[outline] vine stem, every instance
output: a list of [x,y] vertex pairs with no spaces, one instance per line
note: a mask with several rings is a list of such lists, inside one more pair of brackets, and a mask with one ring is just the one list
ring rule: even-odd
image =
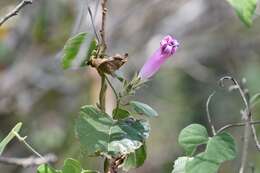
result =
[[107,91],[106,77],[104,73],[100,72],[99,73],[99,74],[101,78],[101,87],[100,91],[99,98],[100,109],[104,112],[106,111],[106,89]]
[[[106,20],[107,8],[107,4],[108,0],[102,0],[101,4],[102,8],[102,15],[101,28],[100,32],[102,44],[101,42],[101,52],[98,51],[98,55],[99,53],[104,54],[105,52],[107,47],[105,39],[105,28]],[[106,77],[104,73],[103,72],[99,72],[99,74],[101,78],[101,88],[99,98],[100,106],[101,110],[105,112],[106,98],[106,89],[107,91]],[[105,158],[104,165],[104,173],[110,173],[110,160],[107,158]]]
[[[244,126],[247,124],[245,123],[231,123],[226,125],[225,125],[219,129],[216,133],[218,134],[230,128],[235,127],[239,127]],[[260,121],[252,121],[251,120],[250,125],[255,125],[260,124]]]
[[115,114],[116,116],[119,106],[120,102],[120,98],[117,93],[114,87],[106,75],[105,77],[107,82],[112,90],[114,94],[116,99],[116,103]]
[[220,82],[221,86],[224,86],[224,80],[228,80],[232,81],[239,91],[241,97],[245,106],[244,110],[242,114],[242,119],[244,119],[245,127],[244,126],[243,146],[241,160],[241,165],[239,171],[239,173],[245,173],[245,170],[247,162],[248,156],[249,141],[251,130],[250,132],[251,124],[251,116],[252,118],[250,106],[248,102],[248,100],[245,93],[237,81],[233,78],[229,76],[226,76],[222,78],[221,77]]
[[216,131],[211,118],[209,109],[209,105],[212,98],[216,93],[216,91],[214,91],[208,98],[206,104],[206,106],[207,118],[212,131],[214,137],[216,135]]

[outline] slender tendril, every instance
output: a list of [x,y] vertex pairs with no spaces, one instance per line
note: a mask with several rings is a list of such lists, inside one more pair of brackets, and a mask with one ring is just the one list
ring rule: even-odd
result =
[[114,87],[106,75],[105,78],[107,82],[111,88],[116,98],[116,103],[115,114],[116,116],[119,106],[120,102],[120,98],[117,93]]
[[206,104],[206,106],[207,118],[213,134],[215,136],[216,135],[216,131],[212,121],[209,109],[209,105],[212,99],[212,98],[216,93],[216,91],[214,91],[208,98]]

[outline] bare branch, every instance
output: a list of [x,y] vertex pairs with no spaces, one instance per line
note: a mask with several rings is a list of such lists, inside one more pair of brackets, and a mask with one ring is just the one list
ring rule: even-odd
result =
[[209,105],[211,100],[214,95],[215,95],[216,91],[214,91],[208,98],[206,103],[206,107],[207,117],[209,124],[211,127],[213,135],[216,135],[216,131],[214,126],[212,122],[211,115],[210,117]]
[[[222,132],[230,128],[237,127],[245,126],[246,125],[245,121],[244,123],[231,123],[224,126],[220,128],[217,132],[217,134]],[[251,121],[250,123],[251,125],[260,124],[260,121]]]
[[6,21],[15,16],[19,14],[20,10],[26,6],[26,5],[34,3],[33,2],[33,0],[22,0],[14,9],[1,19],[0,20],[0,26],[2,26]]
[[105,34],[105,26],[106,22],[107,6],[107,1],[109,0],[102,0],[101,7],[102,5],[102,19],[101,28],[100,32],[102,41],[103,49],[105,50],[107,46],[106,47]]
[[30,167],[39,165],[47,163],[53,163],[57,161],[57,157],[53,154],[48,154],[44,156],[43,157],[43,158],[32,156],[31,156],[27,158],[18,158],[4,157],[0,157],[0,163],[4,164],[15,165],[25,167]]

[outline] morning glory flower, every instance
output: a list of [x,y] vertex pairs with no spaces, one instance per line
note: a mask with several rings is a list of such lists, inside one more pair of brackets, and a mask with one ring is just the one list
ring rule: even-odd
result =
[[148,79],[154,75],[160,68],[163,63],[176,52],[179,46],[179,45],[178,41],[169,35],[165,37],[164,37],[162,41],[160,43],[160,48],[156,50],[156,51],[146,62],[141,69],[138,75],[142,80],[144,80]]

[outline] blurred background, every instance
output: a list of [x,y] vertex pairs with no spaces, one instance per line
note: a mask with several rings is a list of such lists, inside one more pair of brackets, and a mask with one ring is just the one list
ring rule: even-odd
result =
[[[247,85],[252,95],[260,91],[260,18],[255,17],[253,26],[249,29],[239,20],[234,11],[225,0],[121,0],[119,1],[109,1],[109,8],[107,22],[107,31],[108,51],[112,54],[129,52],[129,62],[120,70],[129,78],[140,69],[145,60],[158,48],[160,40],[166,35],[171,34],[180,42],[181,46],[177,53],[163,66],[161,70],[148,85],[137,92],[136,99],[149,104],[159,112],[160,116],[156,118],[150,119],[152,130],[147,144],[148,148],[148,157],[145,163],[141,168],[130,171],[134,173],[167,173],[171,172],[174,160],[184,154],[177,141],[180,130],[191,123],[199,123],[207,126],[205,105],[208,95],[214,90],[218,91],[210,105],[213,120],[217,128],[229,122],[240,122],[242,102],[238,94],[218,87],[217,82],[220,77],[230,75],[240,80],[245,77],[247,81]],[[58,156],[59,160],[55,166],[59,168],[65,158],[70,157],[80,159],[86,169],[99,169],[102,165],[99,159],[86,157],[80,150],[80,145],[74,134],[74,121],[82,104],[95,104],[99,85],[98,77],[94,69],[88,68],[76,68],[64,71],[60,66],[60,59],[61,51],[67,39],[81,31],[86,31],[93,35],[93,29],[86,8],[88,4],[95,15],[97,9],[95,24],[98,29],[100,25],[100,8],[96,8],[97,0],[35,0],[33,4],[25,7],[20,15],[11,19],[0,28],[0,138],[1,140],[19,120],[24,123],[21,134],[28,136],[28,140],[41,154],[54,153]],[[15,139],[4,152],[4,156],[26,157],[32,154],[21,144]],[[253,168],[256,172],[260,172],[260,156],[252,141],[250,148],[250,153],[248,172]],[[34,173],[36,168],[22,168],[0,164],[0,172],[7,173]],[[239,159],[223,164],[219,172],[224,173],[238,172],[240,160]],[[20,1],[10,0],[0,0],[0,16],[4,15]],[[235,137],[239,148],[241,147],[241,135],[243,129],[237,128],[229,130]],[[254,119],[260,119],[260,105],[253,110]],[[112,93],[108,99],[108,108],[114,103]],[[259,7],[256,12],[260,13]]]

